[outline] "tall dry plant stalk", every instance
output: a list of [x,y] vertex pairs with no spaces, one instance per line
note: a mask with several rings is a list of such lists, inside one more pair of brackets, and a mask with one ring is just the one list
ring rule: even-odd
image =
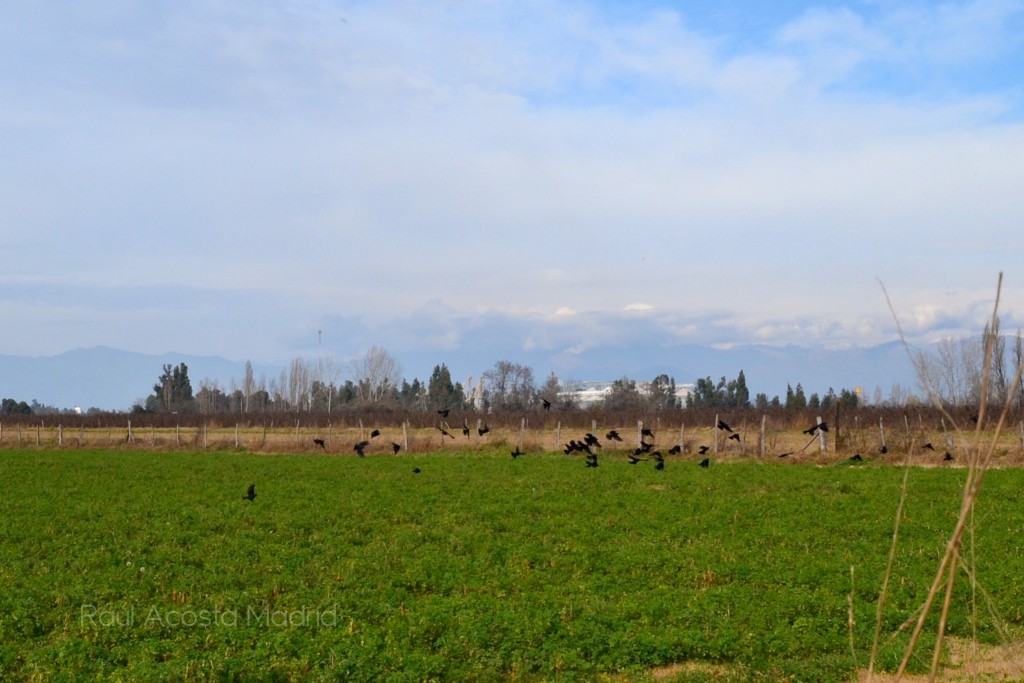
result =
[[[1011,388],[1003,405],[992,438],[985,444],[982,430],[987,412],[993,351],[998,333],[998,313],[1003,276],[999,273],[991,323],[987,328],[984,339],[984,356],[981,392],[975,429],[970,438],[966,438],[956,421],[948,412],[930,383],[923,355],[910,349],[888,293],[882,283],[883,293],[894,318],[900,338],[931,402],[952,425],[965,447],[967,458],[967,474],[963,489],[959,514],[924,602],[916,612],[916,622],[895,677],[897,682],[903,678],[926,622],[941,590],[945,585],[928,681],[935,681],[938,674],[943,643],[956,575],[963,560],[961,549],[965,530],[971,529],[968,541],[971,545],[969,557],[971,565],[962,567],[971,582],[973,606],[978,587],[974,567],[973,530],[973,511],[985,475],[991,466],[998,440],[1012,406],[1012,398],[1017,392],[1024,369],[1024,361],[1018,365]],[[879,604],[874,643],[867,681],[872,681],[874,664],[881,627],[881,609],[886,595],[892,561],[895,552],[899,518],[904,498],[901,494],[900,508]],[[971,617],[976,630],[976,612]]]

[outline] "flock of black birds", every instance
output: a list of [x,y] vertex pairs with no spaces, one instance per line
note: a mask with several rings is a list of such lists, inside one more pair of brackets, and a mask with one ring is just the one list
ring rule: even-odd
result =
[[[655,436],[653,430],[641,425],[639,447],[626,454],[626,462],[631,465],[653,461],[655,471],[665,471],[665,456],[655,448]],[[583,454],[586,469],[599,467],[598,452],[604,448],[599,438],[588,431],[580,440],[572,439],[564,445],[563,453],[567,455]],[[805,449],[823,434],[829,432],[828,423],[819,421],[801,432],[811,438],[801,451]],[[352,449],[360,457],[365,457],[367,448],[371,445],[371,441],[382,435],[379,429],[372,429],[368,439],[357,442]],[[437,410],[441,418],[441,424],[437,426],[443,443],[445,437],[455,439],[445,419],[450,414],[448,409]],[[740,442],[743,437],[720,418],[717,422],[717,429],[729,433],[728,439]],[[605,434],[605,442],[623,442],[622,436],[613,428]],[[252,502],[256,496],[254,484],[250,484],[243,498]],[[475,432],[481,437],[490,432],[489,425],[480,422]],[[684,449],[679,443],[666,450],[669,455],[681,455]],[[461,431],[466,438],[471,438],[471,430],[468,421],[464,419]],[[517,446],[510,454],[513,460],[528,454]],[[712,447],[701,444],[696,450],[697,455],[706,456]],[[319,438],[313,438],[314,446],[326,451],[326,440]],[[864,456],[857,452],[846,461],[855,463],[864,462]],[[710,468],[710,457],[705,457],[697,463],[700,468]],[[402,448],[400,444],[391,442],[391,450],[396,456]],[[877,452],[881,455],[889,454],[889,449],[883,442]],[[943,457],[943,462],[951,462],[955,457],[947,450]],[[551,406],[550,400],[542,399],[543,410],[549,410]],[[936,451],[931,442],[923,444],[923,450]],[[797,451],[789,451],[776,456],[782,458],[794,455]],[[416,466],[411,472],[418,474],[423,471]]]

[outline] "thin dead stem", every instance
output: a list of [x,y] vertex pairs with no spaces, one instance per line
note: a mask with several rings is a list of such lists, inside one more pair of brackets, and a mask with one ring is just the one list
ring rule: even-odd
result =
[[[1002,285],[1002,273],[1000,273],[989,331],[985,334],[984,359],[977,422],[967,450],[967,475],[963,490],[960,513],[923,605],[918,611],[917,620],[895,677],[897,682],[902,679],[922,631],[926,620],[943,585],[946,589],[941,608],[929,680],[934,682],[939,668],[941,652],[957,570],[961,565],[970,578],[973,596],[976,589],[974,574],[973,510],[984,476],[992,463],[998,440],[1012,406],[1012,397],[1016,392],[1024,372],[1024,362],[1018,366],[1011,389],[1003,406],[991,440],[985,448],[982,443],[982,429],[987,409],[992,359],[998,320],[998,311]],[[961,434],[960,428],[948,413],[929,383],[922,356],[914,354],[910,349],[883,283],[882,289],[897,326],[900,338],[919,375],[930,400],[950,421],[957,433]],[[960,550],[964,533],[969,527],[971,532],[967,538],[970,545],[970,566],[965,566]],[[976,633],[976,607],[972,607],[972,623]],[[883,584],[883,592],[889,579],[886,575]],[[875,627],[880,629],[880,621]]]

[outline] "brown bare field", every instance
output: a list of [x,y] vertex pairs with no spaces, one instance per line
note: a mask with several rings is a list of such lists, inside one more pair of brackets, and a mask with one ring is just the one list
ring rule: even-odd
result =
[[[682,447],[678,459],[713,458],[718,461],[757,459],[780,463],[835,462],[860,454],[863,460],[945,467],[960,465],[975,426],[968,417],[962,434],[930,412],[871,411],[863,409],[848,415],[827,415],[828,433],[804,433],[818,418],[807,412],[782,411],[771,414],[746,411],[730,415],[701,411],[675,411],[652,416],[577,411],[563,416],[542,413],[496,415],[462,412],[445,418],[420,412],[408,414],[354,415],[291,414],[267,416],[131,415],[25,417],[0,420],[0,448],[110,448],[164,450],[242,450],[250,452],[354,456],[354,444],[366,440],[366,456],[394,456],[393,443],[400,446],[399,453],[476,452],[518,448],[527,453],[560,453],[570,440],[581,440],[588,431],[599,438],[604,454],[630,452],[640,444],[640,425],[652,429],[654,447],[665,453],[675,445]],[[1024,466],[1021,423],[1015,422],[1002,429],[993,466]],[[609,441],[605,435],[614,428],[624,441]],[[727,420],[732,432],[713,427],[719,419]],[[983,433],[991,439],[995,425],[989,421]]]

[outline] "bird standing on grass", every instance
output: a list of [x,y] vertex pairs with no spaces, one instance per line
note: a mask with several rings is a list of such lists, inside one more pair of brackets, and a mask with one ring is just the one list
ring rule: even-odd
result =
[[606,439],[610,441],[622,441],[621,437],[616,430],[610,430],[606,435]]
[[392,441],[391,447],[392,445],[393,454],[397,455],[401,449],[401,445],[397,443],[393,442]]
[[253,501],[256,496],[255,489],[255,484],[250,484],[247,490],[247,493],[242,498],[251,501],[249,502]]
[[709,458],[705,458],[698,464],[702,468],[709,468],[710,462]]

